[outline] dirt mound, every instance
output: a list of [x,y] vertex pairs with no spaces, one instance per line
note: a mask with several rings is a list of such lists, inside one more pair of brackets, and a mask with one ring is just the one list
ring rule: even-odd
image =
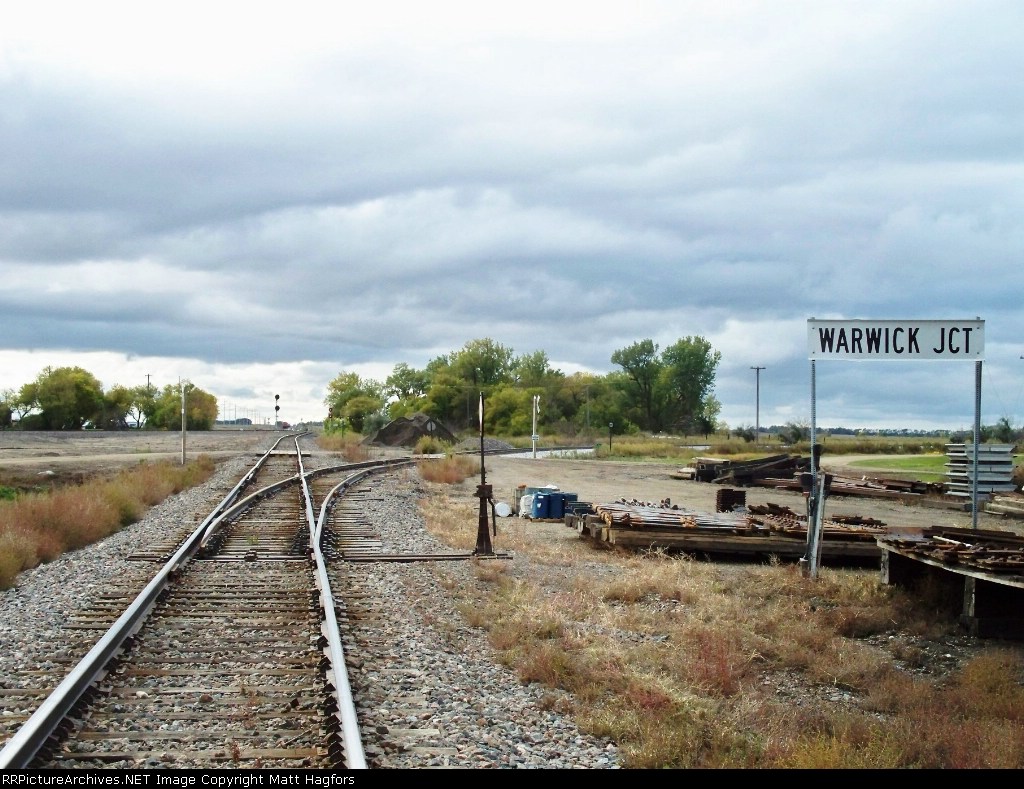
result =
[[440,441],[453,444],[457,441],[456,436],[437,420],[425,414],[417,413],[410,417],[401,417],[389,423],[364,439],[362,443],[366,445],[414,447],[421,437],[427,436]]

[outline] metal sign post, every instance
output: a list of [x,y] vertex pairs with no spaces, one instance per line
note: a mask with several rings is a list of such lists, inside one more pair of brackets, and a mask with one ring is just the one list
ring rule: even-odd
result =
[[[812,318],[807,321],[809,357],[811,361],[811,458],[817,458],[816,435],[816,360],[877,360],[918,361],[968,360],[976,362],[974,454],[974,483],[972,493],[973,528],[977,528],[978,499],[977,490],[978,457],[980,438],[981,366],[984,355],[985,323],[979,317],[974,320],[819,320]],[[812,578],[817,576],[821,534],[821,507],[816,507],[815,519],[808,518],[808,551],[804,559],[806,570]],[[819,488],[824,501],[824,491],[816,468],[812,468],[812,497],[818,497]]]
[[537,456],[537,444],[539,437],[537,430],[537,424],[539,412],[539,407],[540,395],[534,395],[532,399],[532,432],[531,436],[532,446],[532,456],[535,460]]

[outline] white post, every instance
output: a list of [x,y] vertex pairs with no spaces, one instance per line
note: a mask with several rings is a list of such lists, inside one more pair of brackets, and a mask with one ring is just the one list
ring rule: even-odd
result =
[[179,384],[181,391],[181,465],[186,465],[186,390],[185,383],[179,379]]
[[537,458],[537,442],[539,438],[537,431],[537,419],[539,411],[539,395],[533,395],[533,408],[532,437],[533,458]]

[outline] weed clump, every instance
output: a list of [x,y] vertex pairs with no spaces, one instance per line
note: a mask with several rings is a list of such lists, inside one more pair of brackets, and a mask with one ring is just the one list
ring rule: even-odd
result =
[[142,462],[109,478],[99,478],[49,491],[35,491],[0,499],[0,589],[13,588],[19,573],[55,559],[67,551],[78,549],[98,541],[141,519],[149,508],[171,495],[206,481],[216,468],[210,456],[203,455],[185,466],[168,462],[154,463]]

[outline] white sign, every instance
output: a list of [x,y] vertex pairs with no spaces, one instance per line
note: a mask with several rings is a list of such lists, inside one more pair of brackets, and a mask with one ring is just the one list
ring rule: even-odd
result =
[[810,360],[843,359],[913,360],[984,360],[984,320],[824,320],[808,319],[808,351]]

